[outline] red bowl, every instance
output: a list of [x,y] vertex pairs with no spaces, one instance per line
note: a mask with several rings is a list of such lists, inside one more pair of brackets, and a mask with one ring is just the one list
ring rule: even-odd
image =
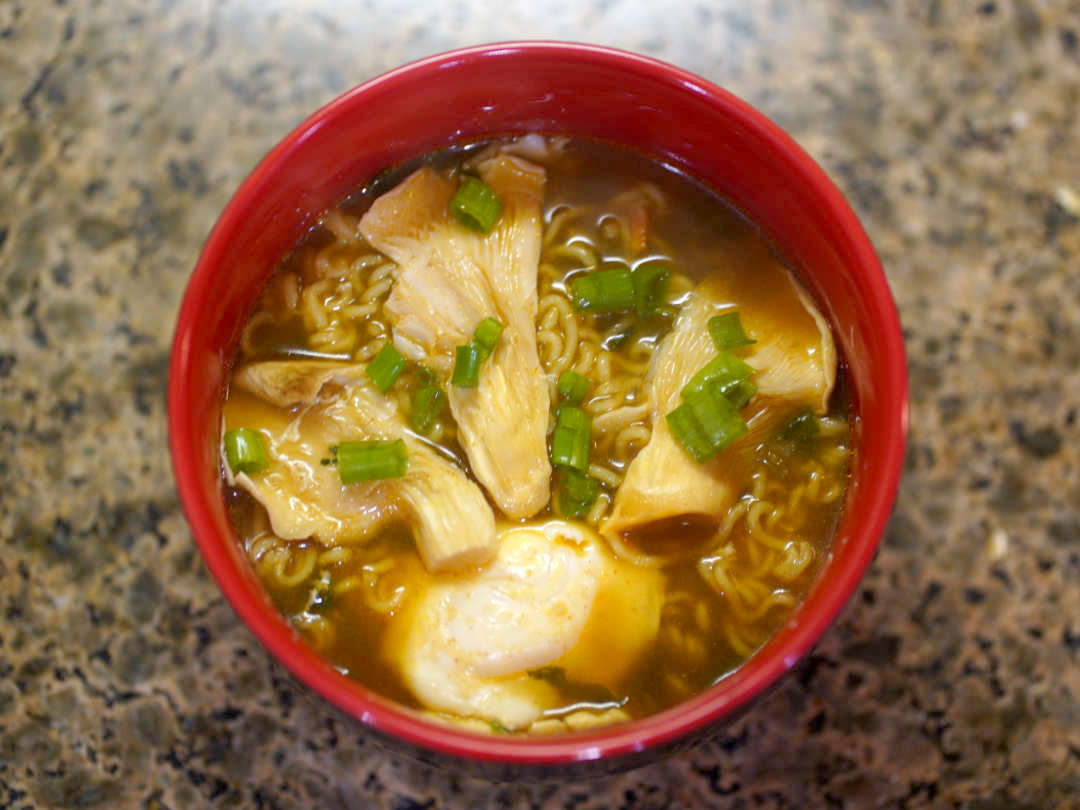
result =
[[[747,104],[695,75],[645,57],[600,47],[529,41],[473,47],[421,60],[366,82],[316,112],[275,147],[237,190],[207,241],[181,304],[171,360],[168,402],[171,452],[180,496],[198,546],[228,600],[266,648],[304,684],[384,737],[416,752],[518,771],[588,762],[604,771],[634,766],[702,734],[733,715],[790,669],[815,643],[851,595],[874,554],[891,509],[899,479],[907,432],[906,365],[898,317],[880,264],[857,218],[822,170],[786,134]],[[685,171],[719,192],[758,224],[780,249],[821,303],[848,365],[853,399],[854,452],[851,482],[831,553],[808,596],[777,634],[736,672],[689,701],[645,719],[597,731],[550,738],[520,738],[474,734],[429,722],[345,677],[301,640],[266,597],[225,514],[217,449],[224,387],[241,326],[273,268],[320,214],[380,170],[449,144],[533,131],[593,137],[629,145]]]

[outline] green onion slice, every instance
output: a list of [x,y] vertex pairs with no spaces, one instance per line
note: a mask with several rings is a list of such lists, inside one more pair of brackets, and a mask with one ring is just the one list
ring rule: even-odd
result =
[[684,399],[683,405],[688,406],[697,424],[709,443],[713,455],[725,449],[736,440],[748,432],[747,425],[732,404],[723,396],[716,396],[708,390],[690,392]]
[[581,432],[591,435],[591,431],[592,417],[585,411],[579,407],[567,404],[561,404],[556,410],[556,427],[565,427],[576,432]]
[[570,279],[570,287],[575,306],[580,311],[604,312],[608,311],[627,310],[633,308],[635,303],[635,287],[630,270],[625,267],[615,267],[595,271]]
[[718,386],[725,391],[729,386],[749,377],[756,370],[730,352],[723,350],[697,373],[694,375],[681,392],[684,398],[691,392],[699,391]]
[[753,382],[748,379],[744,379],[728,386],[721,391],[722,395],[729,401],[736,410],[741,410],[746,407],[750,400],[757,392],[757,387]]
[[466,175],[450,203],[450,213],[463,225],[473,230],[486,234],[490,232],[503,209],[503,204],[491,188],[478,178]]
[[698,462],[704,462],[716,455],[748,432],[748,426],[739,413],[757,392],[757,387],[749,378],[756,370],[728,350],[731,345],[746,345],[751,342],[742,331],[737,313],[727,313],[710,319],[708,324],[710,333],[719,349],[718,354],[691,378],[681,392],[682,403],[666,417],[669,428],[674,436]]
[[457,347],[455,353],[455,363],[450,382],[457,387],[471,388],[477,386],[479,382],[479,369],[484,357],[482,348],[473,341]]
[[412,423],[415,430],[420,433],[426,435],[432,428],[445,403],[445,393],[437,385],[424,385],[414,392],[412,400]]
[[269,465],[269,461],[263,436],[259,431],[248,428],[228,429],[224,436],[224,443],[226,458],[230,468],[234,474],[243,473],[255,473],[263,470]]
[[565,468],[560,470],[559,478],[558,503],[560,512],[566,517],[576,517],[584,514],[595,501],[598,495],[599,489],[597,480],[588,474],[572,468]]
[[632,278],[635,290],[635,302],[637,310],[642,316],[650,316],[656,314],[666,301],[671,271],[667,265],[654,261],[650,261],[637,266],[632,273]]
[[337,445],[336,455],[339,474],[343,484],[397,478],[404,476],[408,466],[407,450],[402,439],[391,440],[343,441]]
[[564,466],[583,471],[588,468],[591,445],[591,429],[592,417],[581,408],[563,403],[556,408],[555,428],[552,437],[552,463],[558,466]]
[[570,369],[566,369],[560,374],[556,388],[563,401],[571,405],[578,405],[585,399],[592,382],[586,377]]
[[485,357],[493,352],[498,343],[504,328],[502,324],[494,318],[490,317],[485,317],[476,328],[474,332],[474,342],[485,352]]
[[589,434],[571,429],[564,426],[557,426],[552,435],[552,463],[558,466],[568,467],[583,471],[588,469],[591,440]]
[[749,338],[743,330],[738,312],[730,312],[715,316],[708,321],[707,326],[709,332],[712,337],[717,348],[721,351],[753,344],[757,341]]
[[705,462],[716,454],[709,439],[695,417],[689,405],[685,402],[666,415],[667,424],[672,434],[699,463]]
[[403,371],[407,362],[403,356],[391,344],[387,342],[365,369],[367,375],[382,394],[386,394],[390,388]]
[[563,491],[567,497],[575,501],[589,505],[595,500],[598,494],[598,482],[592,476],[573,469],[563,470],[560,477]]
[[485,317],[474,331],[473,339],[457,348],[455,352],[455,363],[451,378],[452,384],[459,387],[476,387],[479,382],[479,371],[481,363],[488,358],[498,343],[505,327],[492,317]]

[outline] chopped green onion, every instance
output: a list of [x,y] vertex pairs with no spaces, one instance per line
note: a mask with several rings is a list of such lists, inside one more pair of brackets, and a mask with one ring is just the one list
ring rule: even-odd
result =
[[591,445],[591,431],[592,417],[581,408],[563,403],[556,410],[556,422],[552,437],[552,462],[558,466],[565,466],[584,471],[588,468]]
[[665,416],[672,434],[699,463],[704,462],[717,453],[714,449],[703,429],[697,421],[689,405],[684,402]]
[[587,412],[580,408],[569,404],[561,404],[556,410],[556,427],[565,427],[576,432],[583,432],[591,436],[592,417]]
[[451,382],[454,386],[467,388],[476,387],[479,382],[479,369],[484,357],[482,348],[472,340],[456,348],[454,369],[452,373]]
[[694,375],[682,391],[683,398],[687,396],[688,392],[700,391],[710,387],[719,386],[723,391],[730,385],[747,378],[756,370],[728,351],[724,350],[703,367],[698,373]]
[[570,280],[570,290],[576,308],[580,310],[594,309],[599,307],[600,292],[595,280],[590,275],[581,275]]
[[414,392],[412,400],[412,423],[415,430],[420,433],[426,435],[431,429],[445,402],[445,394],[437,385],[424,385]]
[[558,466],[569,467],[583,471],[588,468],[591,439],[589,435],[583,432],[576,431],[564,426],[557,426],[552,435],[552,449],[551,453],[552,463]]
[[402,439],[392,440],[347,441],[340,442],[337,446],[336,456],[338,461],[337,465],[341,481],[345,484],[402,477],[406,473],[408,464],[407,450]]
[[572,500],[587,505],[591,505],[598,495],[598,481],[590,475],[574,469],[566,469],[561,472],[561,483],[563,493]]
[[820,430],[820,421],[812,408],[807,407],[790,419],[780,431],[779,435],[781,439],[801,442],[806,441],[818,434]]
[[746,334],[741,325],[739,313],[735,311],[715,316],[708,321],[707,326],[709,332],[712,337],[717,348],[722,351],[728,349],[736,348],[756,343],[756,340],[749,338]]
[[476,177],[466,175],[450,203],[450,213],[463,225],[471,229],[485,234],[489,233],[502,211],[503,204],[491,188]]
[[575,441],[573,459],[576,463],[568,465],[576,469],[587,470],[589,463],[589,455],[591,447],[591,437],[589,433],[582,432],[574,433]]
[[574,501],[560,493],[558,504],[558,510],[561,515],[568,518],[573,518],[580,517],[587,513],[589,505],[581,502]]
[[493,733],[502,734],[508,734],[512,733],[511,731],[496,720],[492,720],[488,722],[490,728]]
[[485,317],[476,328],[474,332],[474,342],[485,352],[485,357],[491,354],[494,350],[504,329],[503,325],[493,317]]
[[476,387],[479,383],[479,367],[490,355],[498,343],[504,328],[496,319],[486,316],[474,330],[474,338],[465,344],[457,347],[455,354],[455,363],[451,379],[452,384],[459,387]]
[[641,315],[648,316],[656,314],[660,307],[665,305],[671,272],[669,267],[659,262],[651,261],[640,265],[633,270],[632,277],[635,289],[635,301],[637,310]]
[[732,405],[737,410],[741,410],[748,404],[750,400],[757,392],[757,387],[753,382],[748,379],[744,379],[728,386],[722,390],[722,394]]
[[386,343],[364,370],[381,393],[386,394],[406,366],[407,361],[394,347],[391,343]]
[[712,396],[725,398],[737,411],[743,409],[757,392],[757,386],[750,380],[746,378],[731,380],[720,375],[706,379],[702,384],[688,385],[683,390],[683,397],[704,391],[708,391]]
[[683,406],[688,406],[693,416],[712,449],[713,454],[720,452],[736,440],[747,433],[748,429],[745,422],[730,402],[722,396],[716,396],[707,390],[689,392],[684,398]]
[[635,301],[635,289],[630,270],[625,267],[615,267],[595,271],[570,279],[571,291],[575,306],[580,311],[602,312],[606,311],[627,310],[633,308]]
[[[559,496],[558,501],[559,511],[566,517],[577,517],[585,513],[595,501],[598,495],[599,489],[597,480],[588,474],[575,469],[565,468],[560,470],[559,481]],[[534,675],[530,672],[533,677],[544,677],[541,675]]]
[[227,462],[233,473],[253,473],[261,471],[269,465],[269,461],[263,437],[259,431],[248,428],[226,430],[224,437],[224,444]]
[[748,426],[739,413],[757,392],[757,387],[749,378],[756,370],[733,354],[729,349],[754,343],[742,330],[737,311],[710,318],[708,328],[719,353],[693,376],[681,391],[682,404],[666,416],[671,433],[698,462],[707,461],[748,432]]
[[566,369],[561,374],[558,380],[556,388],[563,401],[571,405],[579,405],[584,399],[591,385],[591,381],[586,377],[570,369]]

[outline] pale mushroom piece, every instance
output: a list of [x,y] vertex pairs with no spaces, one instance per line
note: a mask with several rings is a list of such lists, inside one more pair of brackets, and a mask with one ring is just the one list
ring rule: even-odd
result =
[[[474,475],[507,517],[522,518],[535,514],[549,502],[551,473],[546,444],[550,402],[548,386],[536,348],[537,277],[542,227],[541,212],[545,170],[514,156],[497,155],[477,166],[483,180],[496,192],[504,207],[490,234],[473,232],[453,219],[448,210],[455,186],[431,168],[423,167],[374,202],[359,224],[365,239],[397,263],[400,269],[385,308],[393,329],[393,343],[403,355],[438,372],[446,385],[450,410]],[[481,366],[478,387],[469,389],[448,385],[456,348],[470,340],[478,323],[491,316],[505,327],[496,350]]]
[[645,384],[647,403],[652,422],[652,431],[648,442],[633,459],[616,494],[611,514],[599,525],[602,534],[620,534],[630,529],[674,517],[708,517],[723,513],[739,495],[735,484],[708,465],[698,464],[669,431],[664,415],[678,406],[681,389],[703,364],[702,360],[715,351],[705,323],[717,311],[711,298],[699,287],[680,314],[673,329],[658,346],[651,361]]
[[[407,429],[392,400],[381,394],[366,376],[362,366],[311,361],[263,361],[238,370],[233,384],[254,396],[234,392],[225,405],[225,427],[242,426],[259,430],[267,440],[270,466],[260,473],[235,475],[235,483],[251,493],[267,510],[274,533],[287,540],[313,537],[325,546],[365,542],[390,521],[403,520],[412,529],[421,558],[430,572],[483,563],[494,554],[496,539],[493,511],[477,485],[465,473]],[[343,440],[404,440],[408,454],[408,467],[404,477],[343,485],[329,450]]]
[[[836,351],[828,324],[790,272],[776,264],[772,271],[749,278],[744,274],[718,274],[698,284],[681,311],[671,332],[665,337],[652,358],[644,385],[652,423],[651,438],[630,464],[615,497],[611,514],[600,524],[601,533],[614,536],[667,519],[718,521],[743,493],[749,470],[746,455],[799,405],[824,411],[836,378]],[[757,371],[750,377],[759,391],[744,413],[750,432],[706,464],[696,462],[670,431],[665,416],[681,404],[681,390],[717,351],[707,326],[712,316],[738,310],[745,331],[758,342],[740,351],[742,358]]]
[[786,285],[773,293],[776,298],[790,302],[790,294],[795,294],[799,307],[791,306],[791,313],[780,313],[766,304],[746,303],[745,311],[739,306],[744,327],[757,338],[757,343],[749,347],[741,357],[758,371],[752,378],[761,397],[775,397],[792,404],[810,406],[819,414],[827,411],[830,397],[836,382],[838,358],[834,340],[828,323],[809,294],[786,268],[783,272]]
[[[233,375],[233,384],[269,403],[285,409],[300,405],[311,405],[317,401],[327,384],[336,380],[340,385],[356,379],[362,368],[347,363],[319,360],[298,360],[278,361],[253,362],[238,369]],[[389,410],[377,408],[376,419],[385,420],[392,418]]]

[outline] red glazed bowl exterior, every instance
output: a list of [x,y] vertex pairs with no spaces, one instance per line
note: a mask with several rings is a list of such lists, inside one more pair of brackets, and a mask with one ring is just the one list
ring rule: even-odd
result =
[[[170,444],[180,497],[199,548],[230,603],[268,650],[304,684],[396,746],[429,759],[464,763],[488,775],[619,770],[654,759],[730,720],[795,664],[815,643],[853,592],[873,556],[891,510],[899,480],[907,432],[906,365],[898,317],[881,266],[855,215],[822,170],[782,131],[748,105],[701,78],[649,58],[598,47],[561,43],[528,42],[479,46],[428,58],[382,75],[350,91],[312,115],[268,154],[233,196],[206,243],[182,302],[172,352],[168,397]],[[242,324],[276,264],[322,212],[383,169],[449,144],[529,132],[585,136],[625,144],[688,173],[730,200],[767,234],[813,292],[830,321],[849,371],[853,402],[854,453],[850,486],[831,554],[806,599],[777,634],[736,672],[687,702],[644,719],[598,731],[558,737],[530,738],[473,734],[429,722],[342,675],[302,641],[272,605],[251,569],[225,513],[217,448],[225,384]]]

